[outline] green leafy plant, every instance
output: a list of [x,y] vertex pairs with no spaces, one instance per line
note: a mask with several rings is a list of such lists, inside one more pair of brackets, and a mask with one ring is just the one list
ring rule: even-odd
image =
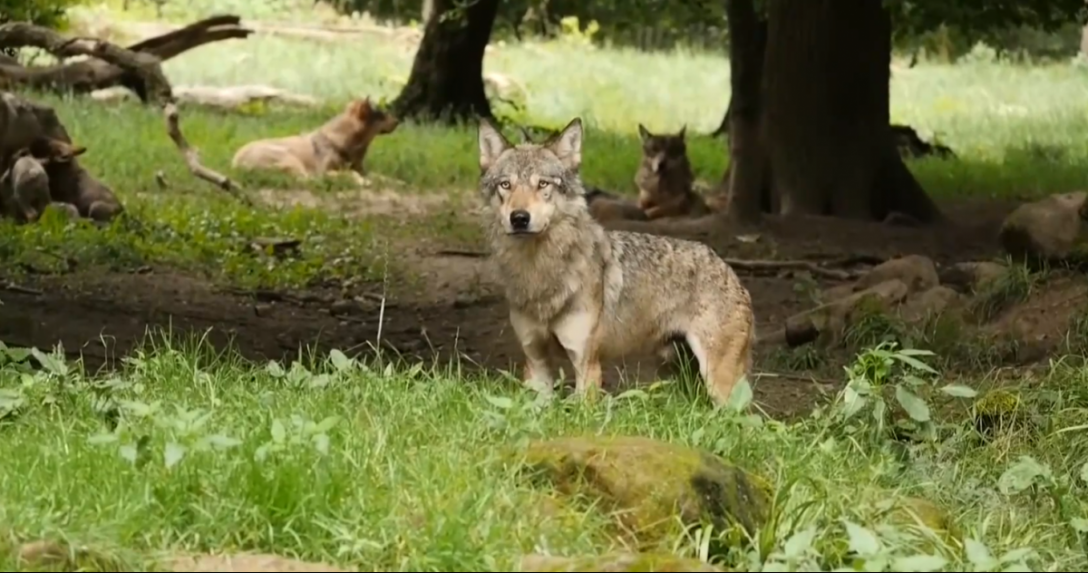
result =
[[[887,341],[861,353],[852,365],[845,367],[848,381],[831,411],[832,418],[852,429],[849,423],[862,412],[868,411],[872,419],[874,435],[885,435],[890,426],[889,419],[890,412],[885,395],[885,389],[892,389],[896,402],[909,418],[894,421],[895,426],[931,438],[935,432],[930,406],[920,393],[934,385],[938,372],[919,358],[934,356],[933,352],[927,350],[898,348],[898,342]],[[953,397],[969,398],[976,395],[976,391],[967,386],[951,384],[939,388],[944,393]]]

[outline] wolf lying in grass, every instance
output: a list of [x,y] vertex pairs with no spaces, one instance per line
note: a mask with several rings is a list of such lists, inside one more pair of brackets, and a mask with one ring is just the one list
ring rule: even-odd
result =
[[98,221],[108,221],[123,210],[111,191],[72,162],[76,157],[86,152],[86,147],[72,145],[60,140],[41,137],[32,141],[29,147],[19,151],[12,156],[11,166],[0,177],[0,215],[25,223],[35,222],[50,205],[63,211],[69,219],[76,219],[83,215]]
[[365,175],[363,163],[370,145],[377,136],[392,133],[400,122],[391,114],[379,109],[367,97],[349,102],[343,111],[318,128],[305,134],[253,141],[242,146],[233,157],[232,164],[234,168],[248,170],[265,169],[285,172],[302,179],[350,169],[359,180]]
[[554,373],[549,356],[562,347],[574,367],[578,394],[601,386],[601,360],[621,356],[644,349],[658,351],[663,358],[672,358],[671,339],[681,336],[695,354],[710,395],[718,404],[727,401],[736,383],[750,369],[755,323],[750,295],[731,268],[705,244],[647,234],[604,230],[590,214],[580,176],[583,134],[580,119],[576,118],[560,133],[539,144],[529,142],[513,145],[485,118],[479,123],[480,193],[486,205],[485,225],[494,263],[499,267],[510,309],[510,322],[526,356],[525,383],[545,394],[553,393]]

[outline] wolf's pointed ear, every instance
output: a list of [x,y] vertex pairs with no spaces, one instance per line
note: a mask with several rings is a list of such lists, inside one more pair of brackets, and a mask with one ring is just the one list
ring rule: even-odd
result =
[[638,126],[638,131],[640,140],[644,142],[652,137],[651,133],[643,124],[639,123]]
[[499,132],[487,117],[482,117],[479,122],[478,137],[480,152],[480,166],[482,171],[488,170],[503,152],[510,148],[510,144],[500,131]]
[[686,124],[684,124],[678,133],[678,137],[682,140],[684,140],[686,135]]
[[581,154],[583,139],[583,128],[580,118],[576,117],[558,134],[549,139],[545,146],[555,153],[566,168],[572,171],[577,171],[581,163]]

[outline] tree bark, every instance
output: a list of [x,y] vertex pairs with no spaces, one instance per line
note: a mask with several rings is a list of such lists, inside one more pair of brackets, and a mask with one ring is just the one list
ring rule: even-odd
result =
[[[0,58],[0,80],[6,85],[14,85],[42,91],[83,94],[117,85],[121,85],[135,92],[140,99],[146,103],[149,97],[147,88],[139,75],[100,59],[94,58],[72,63],[35,67],[24,67],[12,58]],[[128,47],[128,51],[149,54],[163,61],[205,44],[232,38],[247,38],[253,31],[240,26],[239,16],[226,15],[208,18],[171,32],[139,42]]]
[[730,165],[723,180],[730,198],[730,214],[741,222],[754,223],[759,220],[763,210],[772,211],[776,207],[770,200],[770,176],[765,143],[761,133],[762,97],[762,78],[766,44],[767,22],[759,20],[752,0],[728,0],[726,8],[730,34],[731,98],[723,123],[719,130],[729,135]]
[[[748,41],[754,36],[754,13],[749,0],[730,0],[731,34],[738,34],[730,57],[741,70],[734,72],[729,128],[732,165],[724,177],[737,217],[752,219],[756,209],[781,214],[821,215],[857,219],[882,220],[897,212],[923,223],[939,222],[941,214],[904,164],[895,147],[889,125],[889,69],[891,53],[890,18],[879,2],[868,0],[769,0],[767,39],[763,63]],[[762,78],[752,79],[751,67],[760,68]],[[735,25],[732,12],[739,12]]]
[[426,25],[423,39],[414,59],[412,70],[407,83],[391,106],[397,117],[454,123],[471,119],[478,116],[491,117],[491,110],[484,90],[483,77],[483,63],[484,51],[489,41],[498,6],[498,0],[474,0],[464,10],[453,11],[456,6],[455,0],[434,0],[432,16]]

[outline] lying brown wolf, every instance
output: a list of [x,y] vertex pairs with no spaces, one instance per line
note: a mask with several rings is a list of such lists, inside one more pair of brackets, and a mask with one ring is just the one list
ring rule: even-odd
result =
[[317,129],[305,134],[253,141],[241,147],[234,156],[232,166],[237,169],[265,169],[283,171],[300,178],[319,176],[329,172],[351,169],[358,178],[365,175],[363,164],[369,146],[376,136],[392,133],[400,122],[391,114],[372,105],[367,97],[350,102],[342,112]]

